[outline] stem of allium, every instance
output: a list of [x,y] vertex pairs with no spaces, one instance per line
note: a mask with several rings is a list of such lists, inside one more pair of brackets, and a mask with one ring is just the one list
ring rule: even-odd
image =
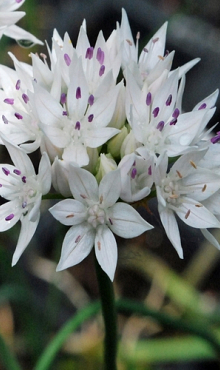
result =
[[112,282],[96,260],[96,273],[98,281],[99,287],[100,296],[102,308],[102,312],[104,321],[105,329],[104,354],[104,370],[117,370],[116,360],[117,352],[117,319],[115,302],[113,286]]

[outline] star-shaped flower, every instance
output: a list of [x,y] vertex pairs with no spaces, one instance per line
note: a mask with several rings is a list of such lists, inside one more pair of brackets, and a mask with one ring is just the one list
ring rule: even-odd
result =
[[116,203],[121,191],[121,182],[119,170],[112,171],[105,175],[98,186],[97,182],[94,176],[86,170],[76,167],[71,166],[69,180],[71,191],[75,199],[67,199],[60,202],[50,209],[53,216],[64,225],[71,226],[64,239],[61,255],[57,270],[62,270],[81,262],[90,252],[94,245],[97,260],[110,279],[113,280],[117,261],[117,245],[113,233],[121,237],[130,238],[137,236],[152,228],[130,205],[123,203]]

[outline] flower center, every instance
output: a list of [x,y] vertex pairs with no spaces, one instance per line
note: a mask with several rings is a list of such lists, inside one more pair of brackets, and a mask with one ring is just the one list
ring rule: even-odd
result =
[[93,204],[88,210],[88,221],[95,229],[99,224],[103,225],[105,223],[106,219],[105,212],[98,204]]

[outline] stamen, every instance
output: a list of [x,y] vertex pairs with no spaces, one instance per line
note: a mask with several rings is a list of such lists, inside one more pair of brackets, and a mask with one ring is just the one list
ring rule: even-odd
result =
[[88,99],[88,103],[91,107],[93,105],[94,101],[94,96],[92,95],[90,95]]
[[109,217],[109,221],[112,226],[113,224],[111,217],[110,219]]
[[4,123],[4,124],[8,124],[8,122],[7,118],[3,115],[2,114],[2,119]]
[[100,78],[104,73],[105,71],[105,67],[106,66],[102,65],[99,70],[99,74]]
[[13,105],[14,103],[14,99],[10,98],[6,98],[5,100],[4,98],[4,102],[7,104]]
[[156,127],[160,132],[163,130],[165,124],[164,121],[160,121]]
[[175,118],[170,121],[170,125],[175,125],[177,122],[177,118]]
[[23,101],[27,104],[29,100],[29,98],[24,92],[22,95]]
[[201,204],[197,204],[194,206],[199,207],[203,207],[203,205]]
[[104,62],[104,53],[100,47],[97,49],[97,53],[96,58],[99,62],[102,66]]
[[87,199],[87,196],[82,194],[80,194],[81,198],[83,199]]
[[159,107],[158,107],[154,108],[154,109],[152,113],[155,118],[158,116],[159,111]]
[[136,40],[139,40],[140,38],[140,32],[138,31],[136,36]]
[[206,102],[205,104],[204,102],[198,109],[198,110],[205,109],[207,106]]
[[3,167],[2,168],[3,173],[7,176],[11,173],[10,172],[7,168]]
[[103,200],[103,195],[101,195],[99,199],[99,203],[102,204]]
[[13,172],[14,173],[17,175],[21,175],[21,171],[17,169],[14,169]]
[[21,120],[19,119],[23,119],[23,116],[18,113],[15,113],[14,115],[17,119]]
[[148,175],[152,175],[152,166],[150,165],[148,169]]
[[66,103],[66,94],[64,93],[61,94],[60,102],[62,105]]
[[166,106],[170,106],[170,105],[172,101],[172,95],[170,94],[167,99],[166,104]]
[[160,55],[158,55],[158,58],[163,61],[164,59],[164,57]]
[[182,177],[181,173],[177,170],[176,169],[177,175],[180,177],[178,178],[182,178]]
[[137,169],[135,168],[133,168],[131,172],[131,178],[134,179],[136,177],[137,173]]
[[92,59],[93,55],[93,47],[88,47],[86,53],[85,58],[90,59]]
[[155,43],[159,40],[159,37],[152,39],[152,42]]
[[81,237],[79,234],[75,240],[75,243],[78,243],[80,241]]
[[14,218],[14,214],[12,214],[8,215],[5,219],[7,221],[9,221],[13,219]]
[[27,204],[27,202],[25,201],[22,203],[22,207],[23,209],[26,208]]
[[101,244],[99,240],[97,243],[97,245],[99,250],[101,250]]
[[81,88],[79,87],[77,87],[76,92],[76,99],[82,98],[81,97]]
[[150,92],[147,94],[146,101],[146,105],[149,106],[151,105],[152,99],[152,94]]
[[88,122],[92,122],[92,121],[94,117],[93,113],[92,115],[91,113],[88,117]]
[[148,50],[145,46],[143,49],[144,52],[148,53]]
[[129,46],[132,46],[133,44],[131,40],[127,39],[125,40],[128,42]]
[[20,88],[21,81],[19,80],[18,79],[15,86],[16,90],[19,90]]
[[26,183],[26,176],[23,176],[22,178],[22,182],[25,183]]
[[75,125],[75,129],[78,130],[80,130],[81,125],[79,121],[77,121]]
[[71,64],[71,60],[68,54],[65,53],[64,55],[64,59],[67,66],[69,66]]
[[185,219],[187,219],[189,216],[191,211],[189,209],[185,215]]
[[178,118],[178,117],[180,113],[179,109],[177,108],[176,108],[173,113],[172,116],[174,118]]
[[218,131],[216,136],[211,138],[210,141],[214,144],[216,144],[219,140],[220,142],[220,131]]
[[74,214],[70,214],[66,216],[66,218],[70,218],[74,217]]
[[67,116],[67,111],[63,111],[62,114],[63,116]]
[[192,161],[190,159],[190,163],[192,166],[192,168],[193,166],[196,170],[197,168],[196,164]]
[[206,190],[207,186],[206,184],[205,184],[202,189],[202,193],[203,192]]

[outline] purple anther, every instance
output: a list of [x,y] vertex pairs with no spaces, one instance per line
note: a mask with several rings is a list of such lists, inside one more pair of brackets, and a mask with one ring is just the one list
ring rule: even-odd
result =
[[112,226],[113,224],[111,217],[110,219],[109,217],[109,221]]
[[218,142],[219,140],[220,142],[220,131],[218,131],[216,136],[210,139],[210,141],[214,144]]
[[172,116],[174,118],[178,118],[178,117],[180,113],[179,109],[177,108],[176,108],[173,113]]
[[22,207],[23,209],[26,208],[27,204],[27,202],[25,201],[22,203]]
[[75,129],[78,130],[80,130],[81,125],[79,121],[77,121],[75,125]]
[[152,166],[150,165],[148,169],[148,175],[152,175]]
[[88,99],[88,103],[91,107],[93,105],[94,101],[94,96],[92,95],[90,95]]
[[134,179],[136,177],[137,173],[137,169],[135,168],[133,168],[131,172],[131,178]]
[[21,171],[17,169],[14,169],[13,172],[14,173],[17,175],[21,175]]
[[86,53],[85,58],[90,59],[92,59],[93,55],[93,47],[88,47],[86,51]]
[[7,176],[11,173],[10,172],[7,168],[3,167],[2,168],[3,173]]
[[166,105],[169,106],[171,104],[172,100],[172,95],[170,94],[167,99],[166,101]]
[[99,73],[100,78],[104,73],[105,71],[105,66],[103,64],[100,68]]
[[159,111],[159,107],[158,107],[154,108],[154,109],[152,113],[155,118],[158,116]]
[[8,215],[5,219],[7,221],[9,221],[13,219],[14,218],[14,214],[12,214]]
[[76,99],[82,98],[81,97],[81,88],[79,87],[77,87],[76,92]]
[[16,3],[19,3],[23,0],[16,0]]
[[62,114],[63,116],[67,116],[67,111],[63,111]]
[[68,54],[65,53],[64,55],[64,59],[67,66],[69,66],[71,64],[71,60]]
[[2,184],[0,184],[0,189],[2,186]]
[[152,99],[152,94],[149,92],[147,95],[146,100],[146,104],[147,106],[151,105]]
[[65,104],[66,102],[66,94],[64,93],[61,94],[60,102],[61,104]]
[[23,116],[18,113],[15,113],[14,115],[18,120],[23,119]]
[[88,117],[88,122],[92,122],[92,121],[94,117],[93,113],[92,115],[91,113]]
[[164,57],[168,56],[170,52],[168,51],[170,50],[166,50],[164,56]]
[[205,104],[204,102],[198,109],[198,110],[205,109],[207,106],[206,102]]
[[17,91],[18,90],[20,89],[21,81],[19,80],[18,79],[15,86]]
[[104,61],[104,53],[100,47],[97,49],[96,59],[98,60],[101,65],[103,65]]
[[5,100],[4,98],[4,102],[7,104],[13,105],[14,103],[14,99],[10,98],[6,98]]
[[26,105],[28,103],[29,99],[28,95],[24,93],[22,94],[22,98]]
[[2,114],[2,119],[4,123],[4,124],[8,124],[8,122],[7,118],[3,115]]
[[159,39],[159,37],[157,37],[151,40],[153,41],[151,42],[156,43]]
[[164,121],[160,121],[157,125],[156,128],[160,131],[162,131],[164,127],[165,124]]
[[25,183],[26,183],[26,176],[23,176],[22,178],[22,182]]
[[177,122],[177,118],[173,118],[170,122],[170,125],[175,125]]

